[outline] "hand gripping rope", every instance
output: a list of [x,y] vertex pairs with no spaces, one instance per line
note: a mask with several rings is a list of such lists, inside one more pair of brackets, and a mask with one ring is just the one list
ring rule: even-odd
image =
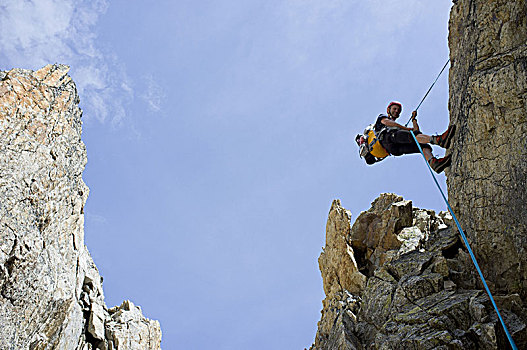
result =
[[[465,234],[447,199],[438,182],[424,154],[422,149],[413,132],[410,132],[419,149],[434,181],[442,196],[455,222],[466,247],[475,266],[481,280],[493,306],[502,325],[508,339],[513,350],[517,350],[517,347],[509,332],[501,315],[489,288],[479,266]],[[431,86],[419,104],[415,111],[419,108],[433,87],[448,64],[450,60],[448,60]],[[411,121],[411,117],[406,124],[407,125]]]

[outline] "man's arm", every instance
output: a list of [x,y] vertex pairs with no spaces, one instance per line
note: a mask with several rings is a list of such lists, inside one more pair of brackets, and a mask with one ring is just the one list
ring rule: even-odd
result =
[[386,117],[382,119],[381,118],[381,123],[389,127],[395,127],[399,128],[403,130],[412,131],[419,131],[419,127],[417,121],[417,111],[413,111],[412,114],[412,121],[413,127],[411,128],[402,125]]
[[413,125],[413,131],[419,131],[419,127],[417,121],[417,111],[413,111],[412,114],[412,120],[411,118]]
[[410,131],[414,129],[410,128],[409,128],[402,125],[392,120],[387,118],[383,118],[382,120],[381,118],[381,123],[389,127],[394,127],[401,128],[399,129]]

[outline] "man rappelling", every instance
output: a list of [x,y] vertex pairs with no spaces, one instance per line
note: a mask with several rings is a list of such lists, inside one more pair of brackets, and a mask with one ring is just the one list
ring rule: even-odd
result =
[[361,148],[361,156],[364,156],[368,164],[372,164],[383,159],[390,154],[396,156],[407,154],[420,153],[419,149],[411,133],[415,134],[415,137],[422,149],[425,157],[430,166],[435,172],[440,173],[451,164],[451,154],[441,158],[433,157],[431,145],[437,145],[445,149],[449,148],[452,139],[455,133],[455,125],[451,125],[443,134],[431,136],[423,134],[420,130],[417,121],[417,111],[412,111],[412,127],[407,127],[396,122],[402,111],[402,103],[394,101],[389,103],[386,114],[379,115],[374,125],[365,131],[365,136],[357,135],[356,141]]

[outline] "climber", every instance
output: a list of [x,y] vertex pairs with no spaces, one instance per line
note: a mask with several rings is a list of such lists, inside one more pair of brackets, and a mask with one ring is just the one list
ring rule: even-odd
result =
[[410,132],[413,132],[423,151],[424,155],[430,166],[435,172],[440,173],[451,164],[451,156],[450,154],[442,158],[433,157],[431,144],[436,145],[446,149],[449,147],[455,132],[455,125],[451,125],[443,134],[432,136],[426,135],[420,132],[417,122],[417,111],[413,111],[411,120],[413,124],[412,128],[406,127],[396,122],[402,110],[402,104],[395,101],[389,104],[387,108],[387,115],[380,114],[374,126],[375,131],[379,136],[380,143],[387,152],[395,156],[406,154],[419,153],[419,150]]

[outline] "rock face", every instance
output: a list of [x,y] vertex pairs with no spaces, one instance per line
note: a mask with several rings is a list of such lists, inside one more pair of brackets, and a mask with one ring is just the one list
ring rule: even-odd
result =
[[527,296],[527,126],[527,2],[523,0],[460,0],[452,8],[449,27],[449,41],[451,62],[449,107],[451,122],[457,125],[457,135],[453,144],[453,164],[447,173],[449,197],[454,210],[467,234],[491,289],[499,293],[519,293],[524,300]]
[[[326,246],[319,260],[326,295],[313,349],[506,349],[509,345],[470,258],[448,214],[412,208],[412,203],[392,194],[383,194],[372,203],[372,208],[360,214],[352,227],[348,226],[351,216],[337,201],[333,203],[328,220]],[[457,0],[452,7],[449,26],[450,68],[450,122],[458,127],[452,147],[452,166],[446,170],[449,200],[469,240],[507,326],[519,349],[527,347],[527,256],[527,0]]]
[[[486,293],[477,287],[469,256],[464,247],[450,215],[446,211],[436,215],[433,211],[413,208],[411,202],[393,194],[383,194],[373,202],[369,210],[361,213],[354,224],[350,227],[350,214],[341,206],[339,201],[334,201],[330,210],[327,226],[326,246],[319,259],[326,295],[315,341],[311,349],[486,349],[504,349],[507,345],[507,340]],[[506,323],[519,348],[525,348],[527,344],[526,310],[521,297],[517,294],[495,296]]]
[[61,65],[49,65],[37,71],[15,69],[8,72],[0,72],[0,309],[0,349],[160,349],[161,331],[158,322],[144,318],[139,308],[127,301],[117,308],[107,309],[104,300],[101,277],[84,243],[84,220],[83,209],[89,192],[81,177],[86,161],[86,150],[81,138],[81,117],[75,85],[67,74],[68,67]]

